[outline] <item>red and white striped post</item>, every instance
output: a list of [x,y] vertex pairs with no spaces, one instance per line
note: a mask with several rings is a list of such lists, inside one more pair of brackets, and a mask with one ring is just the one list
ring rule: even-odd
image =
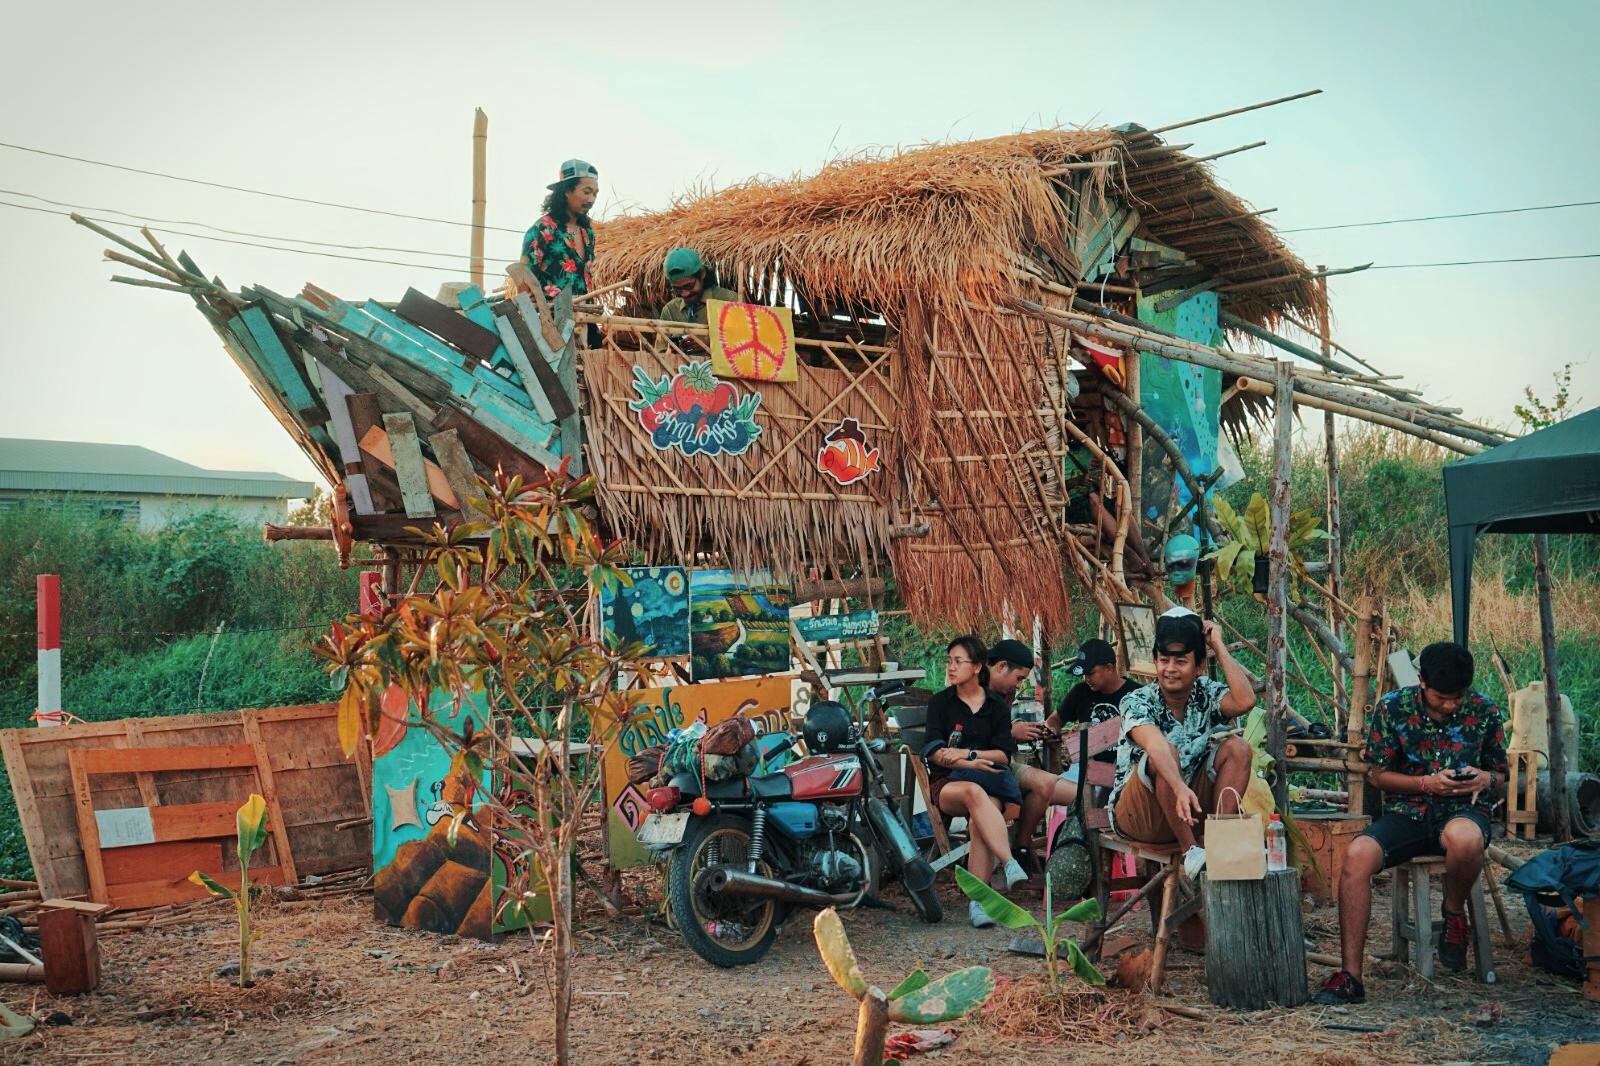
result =
[[60,575],[50,574],[36,575],[38,656],[38,702],[34,718],[40,727],[62,725],[61,686],[60,615]]
[[376,571],[362,571],[359,576],[359,613],[370,618],[380,619],[384,614],[383,575]]

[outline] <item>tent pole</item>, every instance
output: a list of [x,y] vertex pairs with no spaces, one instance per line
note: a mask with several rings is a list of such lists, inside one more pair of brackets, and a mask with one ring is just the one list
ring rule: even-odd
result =
[[1553,613],[1548,541],[1547,535],[1541,533],[1533,536],[1535,567],[1544,672],[1548,738],[1548,764],[1551,786],[1550,791],[1557,843],[1571,839],[1571,831],[1562,727]]
[[[1329,583],[1328,624],[1334,635],[1342,641],[1344,633],[1338,604],[1344,597],[1341,508],[1335,413],[1326,410],[1324,424],[1325,446]],[[1318,319],[1320,349],[1324,358],[1331,359],[1331,334],[1328,306],[1327,279],[1323,272],[1326,268],[1320,265],[1317,269],[1321,303]],[[1341,734],[1343,722],[1337,719],[1344,713],[1346,701],[1346,686],[1344,674],[1336,660],[1329,666],[1335,710],[1334,736]]]
[[1293,418],[1293,387],[1292,364],[1287,360],[1279,360],[1275,367],[1275,419],[1274,464],[1270,492],[1269,580],[1267,600],[1267,633],[1264,672],[1268,728],[1267,745],[1275,769],[1274,798],[1278,810],[1287,810],[1288,790],[1284,717],[1286,705],[1285,661],[1288,584],[1290,577],[1288,553],[1288,527],[1290,512],[1290,483]]

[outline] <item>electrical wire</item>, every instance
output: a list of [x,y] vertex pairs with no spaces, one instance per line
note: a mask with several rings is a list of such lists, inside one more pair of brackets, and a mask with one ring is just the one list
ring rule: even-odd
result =
[[[2,148],[175,181],[300,203],[343,209],[396,218],[471,228],[473,223],[456,220],[415,215],[362,206],[296,196],[182,176],[164,172],[144,169],[0,141]],[[505,227],[485,226],[486,230],[511,233],[521,236],[523,231]]]
[[1591,259],[1600,258],[1600,252],[1580,254],[1455,261],[1373,265],[1369,270],[1407,269],[1519,263]]
[[1533,212],[1588,206],[1600,206],[1600,200],[1576,202],[1506,209],[1501,209],[1362,222],[1282,229],[1275,231],[1281,234],[1316,232],[1466,218]]

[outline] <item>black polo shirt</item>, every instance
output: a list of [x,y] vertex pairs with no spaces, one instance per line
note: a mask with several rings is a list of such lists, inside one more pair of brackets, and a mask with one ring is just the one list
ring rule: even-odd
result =
[[954,686],[949,686],[931,696],[928,704],[926,737],[930,741],[938,739],[948,743],[957,725],[962,728],[958,748],[981,750],[997,749],[1005,752],[1010,761],[1015,759],[1017,748],[1011,733],[1011,713],[1006,703],[987,689],[984,701],[976,714],[958,695]]

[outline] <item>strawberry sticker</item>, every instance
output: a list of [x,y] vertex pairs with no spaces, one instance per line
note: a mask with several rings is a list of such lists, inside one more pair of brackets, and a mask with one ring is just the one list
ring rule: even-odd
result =
[[754,420],[762,398],[757,391],[744,392],[730,383],[717,381],[708,360],[683,364],[675,374],[664,374],[658,381],[642,368],[634,366],[632,385],[637,397],[629,401],[629,408],[636,412],[654,447],[663,451],[676,448],[684,456],[725,453],[736,455],[748,450],[762,431]]

